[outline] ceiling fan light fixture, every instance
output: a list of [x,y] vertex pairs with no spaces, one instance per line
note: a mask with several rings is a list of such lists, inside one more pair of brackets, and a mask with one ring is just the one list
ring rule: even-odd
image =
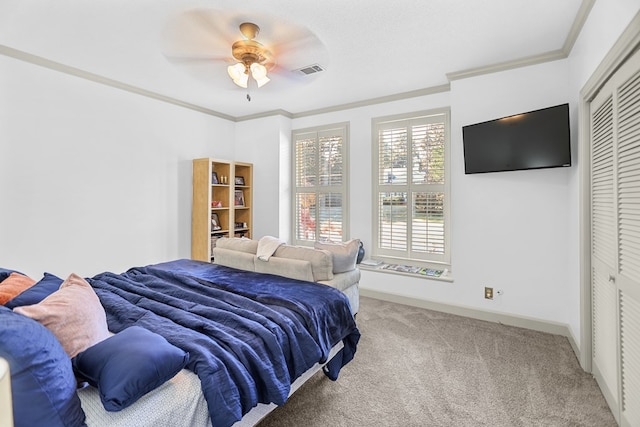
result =
[[247,88],[249,75],[256,81],[258,87],[261,87],[270,81],[267,75],[267,66],[271,67],[274,63],[273,54],[255,39],[260,30],[256,24],[245,22],[240,25],[240,30],[244,37],[244,39],[234,42],[232,46],[232,56],[239,62],[233,65],[228,67],[228,72],[235,84],[243,88]]
[[257,63],[253,63],[250,67],[251,72],[252,76],[256,81],[259,88],[271,80],[267,77],[267,70],[265,66],[261,64]]
[[247,88],[248,76],[245,65],[241,63],[237,63],[232,65],[227,68],[229,76],[230,76],[235,84],[243,88]]

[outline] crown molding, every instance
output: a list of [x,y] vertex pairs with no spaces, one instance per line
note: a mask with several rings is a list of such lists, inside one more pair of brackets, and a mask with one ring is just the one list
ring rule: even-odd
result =
[[0,54],[19,60],[77,77],[129,92],[172,104],[231,121],[235,121],[235,117],[190,103],[131,85],[93,73],[74,67],[50,60],[46,58],[32,54],[0,44]]
[[258,119],[263,118],[276,116],[280,115],[290,119],[294,118],[294,114],[282,109],[276,109],[278,110],[273,110],[260,113],[236,117],[234,119],[235,122],[238,122]]
[[374,98],[317,109],[307,111],[298,113],[291,113],[285,110],[280,109],[252,115],[238,117],[234,120],[238,122],[279,115],[292,119],[329,113],[379,104],[402,100],[439,93],[450,91],[450,83],[422,89]]
[[562,50],[566,55],[568,57],[588,17],[591,10],[595,3],[595,0],[583,0],[574,20],[574,21],[568,35],[562,48]]
[[293,114],[293,118],[298,118],[350,109],[397,101],[439,93],[448,92],[451,84],[447,83],[442,85],[405,92],[374,98],[318,109],[311,110],[304,112]]
[[485,66],[472,68],[460,71],[448,73],[446,75],[450,82],[451,81],[504,71],[512,69],[524,67],[567,58],[567,54],[561,49],[560,49],[540,54],[524,57],[514,60],[492,64]]

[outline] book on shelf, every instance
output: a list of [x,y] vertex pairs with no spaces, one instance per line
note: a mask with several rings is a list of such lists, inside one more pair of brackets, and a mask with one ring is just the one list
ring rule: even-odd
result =
[[217,240],[224,236],[225,235],[221,233],[211,234],[211,252],[216,246]]
[[[448,270],[441,270],[428,268],[397,264],[382,264],[381,268],[386,270],[402,272],[406,273],[417,274],[432,277],[441,277]],[[371,265],[370,263],[365,265]]]
[[423,275],[435,277],[439,277],[443,274],[443,270],[439,270],[427,268],[422,268],[418,273]]
[[397,264],[387,264],[382,268],[389,270],[401,272],[412,273],[417,273],[419,272],[421,268],[413,266]]

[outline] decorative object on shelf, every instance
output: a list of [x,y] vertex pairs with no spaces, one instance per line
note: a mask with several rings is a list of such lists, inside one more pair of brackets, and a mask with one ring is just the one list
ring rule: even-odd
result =
[[215,172],[212,172],[212,178],[211,180],[212,184],[218,184],[220,183],[218,177],[217,172],[213,171]]
[[223,206],[222,201],[218,201],[214,200],[211,205],[212,207],[217,208],[222,208]]
[[212,230],[219,230],[221,229],[219,217],[217,213],[212,213],[211,216],[211,220]]
[[224,234],[212,234],[211,237],[211,252],[216,246],[218,238],[219,239],[225,236]]
[[235,190],[235,194],[234,201],[235,206],[239,206],[241,207],[245,206],[244,196],[244,192],[241,190]]
[[356,264],[360,264],[364,258],[365,254],[365,251],[362,240],[361,242],[360,240],[359,245],[358,253],[357,257]]
[[240,176],[236,176],[235,179],[235,185],[239,185],[244,186],[245,184],[245,182],[244,177]]

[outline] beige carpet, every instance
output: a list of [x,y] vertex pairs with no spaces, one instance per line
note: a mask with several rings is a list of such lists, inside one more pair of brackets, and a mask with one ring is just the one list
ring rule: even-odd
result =
[[362,335],[355,359],[342,369],[339,380],[333,383],[320,372],[298,390],[283,407],[278,408],[260,423],[258,427],[370,426],[616,426],[615,421],[594,379],[581,369],[567,339],[563,337],[362,297],[357,322]]

